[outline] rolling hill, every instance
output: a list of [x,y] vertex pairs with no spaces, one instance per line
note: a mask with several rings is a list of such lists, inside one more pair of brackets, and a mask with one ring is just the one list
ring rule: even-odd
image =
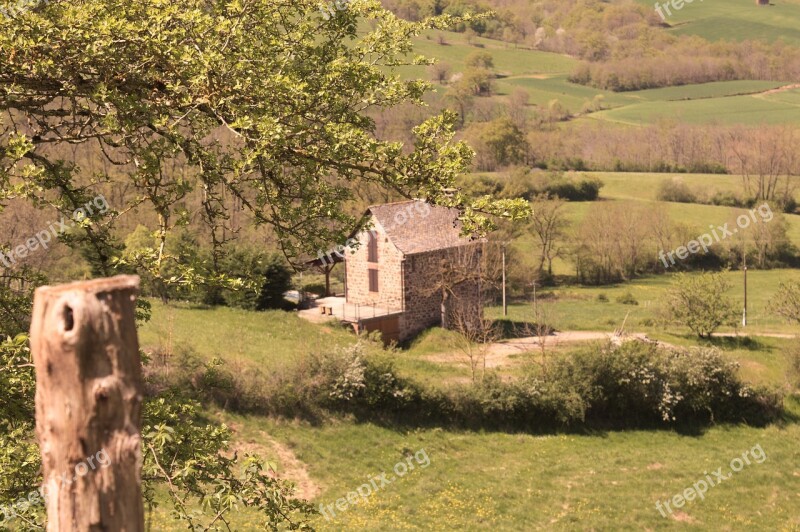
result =
[[[665,20],[671,27],[670,31],[680,35],[697,35],[709,40],[761,40],[770,42],[781,40],[794,45],[800,44],[800,0],[773,0],[769,6],[757,6],[754,0],[727,0],[723,1],[702,1],[685,4],[681,10],[675,11]],[[654,2],[650,0],[637,0],[637,2],[651,8]]]
[[[468,41],[462,33],[429,31],[415,40],[415,53],[430,57],[448,65],[451,75],[465,71],[465,58],[480,49],[492,55],[497,76],[492,101],[503,102],[515,90],[522,89],[528,92],[531,106],[545,107],[556,99],[573,115],[580,115],[584,105],[601,94],[604,111],[592,114],[590,118],[618,124],[635,125],[650,124],[668,118],[696,124],[784,124],[800,122],[800,88],[787,82],[750,80],[715,82],[627,92],[614,92],[572,83],[567,79],[579,62],[565,55],[521,48],[505,42],[482,38],[473,38]],[[800,30],[793,30],[791,26],[800,27],[800,2],[793,2],[786,8],[772,6],[759,9],[748,0],[736,0],[721,7],[713,2],[689,4],[674,16],[676,27],[664,31],[693,33],[712,40],[717,39],[770,38],[785,37],[788,43],[794,31],[798,34],[796,43],[800,43]],[[408,78],[430,79],[425,67],[402,67],[401,74]],[[436,85],[437,97],[442,97],[449,90],[448,86]],[[740,25],[753,23],[753,31],[739,30]],[[742,24],[727,24],[725,17],[737,19]]]

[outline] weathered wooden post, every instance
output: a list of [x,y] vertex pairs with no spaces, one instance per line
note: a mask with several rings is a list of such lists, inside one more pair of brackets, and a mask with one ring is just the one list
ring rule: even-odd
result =
[[31,345],[36,371],[36,428],[42,455],[44,480],[43,485],[48,517],[48,531],[144,531],[144,516],[141,487],[141,408],[143,395],[140,360],[135,322],[135,306],[139,285],[139,277],[122,276],[53,287],[43,287],[36,290],[31,328]]

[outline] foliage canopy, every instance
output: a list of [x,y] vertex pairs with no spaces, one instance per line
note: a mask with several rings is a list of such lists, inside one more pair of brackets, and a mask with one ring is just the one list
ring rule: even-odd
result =
[[[416,127],[414,146],[377,138],[368,111],[409,102],[421,104],[427,82],[401,81],[394,68],[404,64],[429,64],[424,58],[410,58],[412,37],[427,28],[443,28],[459,20],[442,16],[417,23],[404,22],[382,8],[377,0],[358,0],[326,21],[312,0],[142,0],[76,0],[67,2],[45,2],[0,18],[0,211],[7,199],[28,198],[38,207],[52,207],[69,219],[74,211],[115,184],[134,191],[104,212],[91,212],[60,238],[88,258],[96,275],[108,275],[119,269],[149,274],[151,281],[188,288],[199,285],[244,285],[223,270],[229,237],[226,198],[235,198],[257,223],[272,228],[285,255],[293,260],[344,238],[365,221],[348,214],[345,206],[357,188],[366,184],[460,209],[466,232],[480,232],[491,227],[491,216],[524,217],[529,209],[522,201],[467,198],[455,188],[455,178],[469,167],[474,153],[465,143],[453,142],[453,115],[445,112]],[[225,516],[239,505],[257,506],[263,512],[265,528],[304,526],[290,516],[310,512],[305,504],[291,500],[288,486],[265,475],[263,463],[249,457],[243,470],[236,459],[226,458],[229,432],[201,421],[196,406],[180,398],[165,396],[153,398],[145,413],[145,481],[168,484],[177,517],[188,520],[192,529],[217,529],[227,524]],[[0,405],[1,502],[10,503],[36,486],[38,459],[32,434],[33,381],[24,331],[31,287],[41,283],[26,272],[0,270],[0,337],[0,375],[8,401]],[[193,218],[203,219],[215,252],[207,264],[183,260],[183,252],[169,253],[167,235]],[[159,224],[155,246],[146,246],[147,234],[139,235],[136,252],[123,256],[116,228],[121,217],[142,205],[158,214]],[[74,154],[104,161],[101,172],[87,173]],[[200,212],[188,212],[185,201],[193,194],[202,197]],[[31,528],[42,517],[36,508],[28,508]],[[205,510],[205,516],[195,516],[193,501]]]

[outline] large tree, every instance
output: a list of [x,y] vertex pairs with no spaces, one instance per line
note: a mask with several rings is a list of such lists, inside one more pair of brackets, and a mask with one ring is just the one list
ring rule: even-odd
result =
[[[168,0],[79,0],[43,3],[9,18],[0,18],[0,109],[5,126],[0,137],[0,194],[22,194],[69,214],[88,201],[105,182],[127,181],[135,190],[128,205],[113,205],[109,213],[91,215],[75,239],[82,240],[99,273],[110,273],[116,249],[111,236],[114,219],[133,205],[147,200],[158,216],[162,238],[187,216],[182,203],[193,190],[202,194],[201,216],[220,255],[227,239],[225,197],[236,197],[257,223],[271,226],[289,259],[343,240],[359,222],[342,207],[358,186],[376,183],[405,197],[415,197],[462,209],[466,230],[479,231],[491,224],[489,215],[521,216],[527,207],[515,201],[468,200],[455,189],[455,177],[469,167],[473,154],[466,144],[452,142],[454,116],[445,112],[416,127],[414,147],[376,138],[367,111],[420,101],[429,84],[422,81],[402,81],[395,67],[428,60],[412,57],[411,37],[430,27],[443,28],[454,21],[446,17],[412,23],[400,20],[372,0],[356,0],[326,19],[312,0],[274,1]],[[88,175],[63,146],[72,144],[108,162],[108,171]],[[151,267],[165,260],[163,244],[151,254],[139,253],[138,267]]]
[[[237,283],[221,272],[231,233],[225,199],[233,198],[257,223],[271,228],[286,256],[294,259],[344,238],[364,221],[348,215],[347,203],[362,185],[383,187],[395,193],[461,209],[464,230],[477,233],[491,226],[491,216],[524,217],[528,206],[513,200],[468,199],[455,188],[455,177],[469,167],[473,154],[468,145],[452,142],[454,115],[445,113],[417,126],[414,146],[377,138],[369,110],[421,102],[427,83],[401,80],[395,67],[411,62],[426,64],[426,59],[410,59],[411,37],[429,27],[442,28],[455,20],[441,17],[418,23],[404,22],[381,8],[377,0],[357,0],[324,15],[312,0],[72,0],[37,4],[0,19],[0,210],[9,198],[25,197],[39,207],[52,206],[69,221],[76,209],[89,205],[97,206],[59,236],[84,254],[96,275],[108,275],[121,268],[146,272],[168,284]],[[165,481],[174,497],[175,510],[195,529],[218,528],[237,505],[256,505],[265,513],[264,527],[275,527],[293,512],[308,509],[288,500],[288,488],[267,478],[258,461],[249,461],[241,479],[235,476],[236,462],[225,457],[229,432],[199,423],[193,406],[161,396],[151,401],[145,415],[146,493],[152,494],[152,482]],[[0,413],[0,441],[4,450],[0,502],[11,501],[35,484],[36,463],[30,448],[31,377],[24,335],[0,344],[2,378],[27,384],[18,394],[20,405],[3,403]],[[0,313],[4,317],[0,334],[13,336],[23,331],[28,301],[32,278],[19,268],[0,265]],[[215,253],[207,266],[185,263],[165,246],[168,233],[190,220],[203,220]],[[156,246],[123,255],[117,222],[138,207],[154,212],[159,222]],[[116,187],[128,190],[106,209],[93,200]],[[190,212],[189,195],[200,197],[200,211]],[[205,520],[190,513],[198,506],[210,511]]]

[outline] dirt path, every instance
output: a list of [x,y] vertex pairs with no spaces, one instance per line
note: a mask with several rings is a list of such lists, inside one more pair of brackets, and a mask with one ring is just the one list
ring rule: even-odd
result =
[[[528,352],[535,351],[540,348],[540,337],[526,337],[517,339],[507,340],[491,344],[486,355],[486,368],[496,368],[510,366],[520,362],[515,356]],[[545,337],[545,348],[549,350],[556,349],[560,346],[584,342],[618,340],[612,332],[582,331],[561,331]],[[465,354],[459,352],[446,352],[426,356],[426,360],[438,363],[464,363]],[[674,348],[678,346],[662,341],[650,340],[646,334],[638,333],[629,334],[624,338],[656,343],[661,347]],[[796,335],[781,333],[764,333],[751,336],[757,336],[786,339],[796,338]],[[737,337],[735,333],[716,333],[715,337]],[[744,337],[749,335],[740,333],[738,336]]]
[[[493,343],[489,346],[486,358],[486,368],[494,368],[512,365],[517,362],[514,357],[523,353],[540,349],[540,337],[526,337]],[[611,338],[613,333],[586,331],[562,331],[545,337],[545,348],[554,349],[561,345],[574,343],[596,341],[605,341]],[[431,355],[425,358],[431,362],[444,363],[463,363],[464,354],[460,352],[447,352]]]
[[760,95],[767,95],[779,93],[800,88],[800,84],[790,84],[792,85],[787,85],[773,89],[772,89],[758,93]]
[[261,433],[265,439],[272,447],[280,465],[280,469],[279,473],[281,478],[294,482],[297,487],[297,493],[298,497],[306,500],[311,500],[318,496],[321,490],[317,484],[311,477],[305,464],[299,460],[290,448],[271,438],[267,434],[262,431]]
[[[258,442],[248,438],[248,441],[235,441],[231,446],[231,451],[235,452],[242,456],[248,453],[257,455],[266,461],[276,462],[278,467],[277,477],[294,483],[296,487],[296,496],[306,500],[313,500],[321,491],[319,485],[312,479],[305,464],[299,460],[289,447],[275,440],[263,431],[259,431],[260,438]],[[238,431],[236,424],[228,424],[235,435]]]
[[[570,343],[608,340],[612,337],[613,333],[598,332],[590,331],[565,331],[557,332],[544,338],[545,347],[557,347],[561,344]],[[525,337],[496,343],[491,346],[490,353],[500,355],[506,355],[517,354],[539,348],[540,344],[540,337]]]

